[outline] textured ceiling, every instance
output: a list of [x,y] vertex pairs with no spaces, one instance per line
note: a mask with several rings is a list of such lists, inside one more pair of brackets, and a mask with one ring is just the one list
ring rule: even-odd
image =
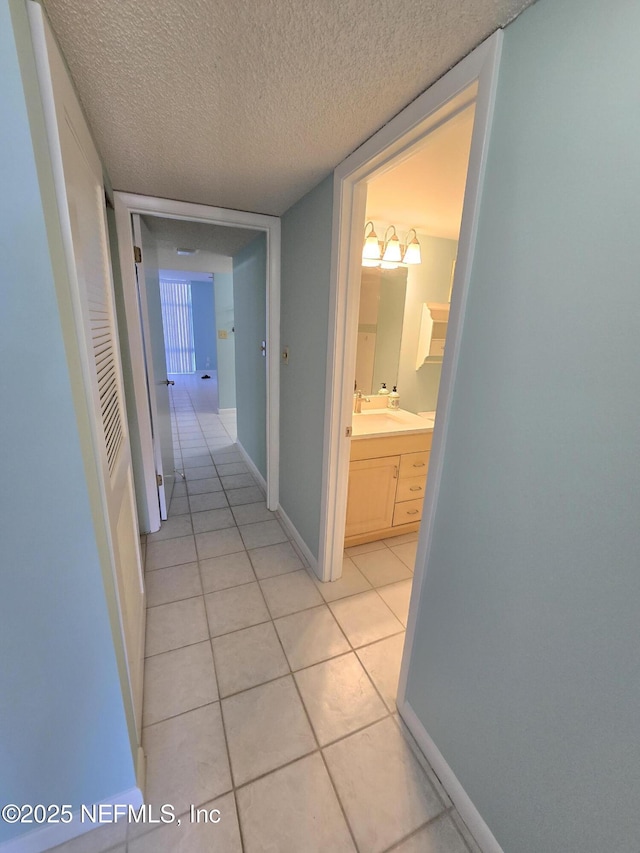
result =
[[[149,229],[154,236],[157,244],[171,249],[175,253],[176,248],[191,248],[219,255],[233,256],[245,246],[258,236],[259,231],[229,226],[223,226],[147,215],[143,217]],[[176,255],[176,258],[185,257]]]
[[411,228],[432,236],[458,240],[461,221],[475,107],[472,105],[429,134],[417,152],[397,166],[367,184],[367,197],[366,218],[375,222],[395,225],[401,238]]
[[513,19],[532,0],[378,0],[370,5],[359,0],[106,0],[43,0],[60,42],[115,189],[279,215],[327,174],[343,159],[495,29]]

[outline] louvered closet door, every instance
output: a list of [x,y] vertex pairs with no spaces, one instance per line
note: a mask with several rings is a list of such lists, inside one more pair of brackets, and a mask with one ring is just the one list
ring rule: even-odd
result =
[[141,718],[143,644],[144,628],[144,593],[130,449],[127,428],[110,262],[101,164],[56,45],[45,20],[44,30],[50,72],[58,140],[53,137],[54,125],[48,115],[49,140],[53,159],[61,157],[64,176],[64,187],[57,186],[59,209],[64,228],[65,207],[70,227],[73,257],[67,257],[76,309],[76,329],[84,355],[85,392],[94,418],[93,444],[99,473],[103,519],[99,519],[99,540],[106,539],[102,557],[107,553],[114,574],[132,698],[139,730]]

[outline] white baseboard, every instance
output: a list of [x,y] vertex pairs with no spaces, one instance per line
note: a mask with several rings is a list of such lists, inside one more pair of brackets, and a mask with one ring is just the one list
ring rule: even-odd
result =
[[221,416],[230,415],[235,415],[237,411],[236,408],[219,408],[218,411],[218,415],[223,415]]
[[267,487],[266,480],[258,469],[255,464],[242,445],[239,440],[236,439],[236,443],[239,450],[244,459],[245,462],[249,468],[252,475],[257,481],[265,494],[267,491]]
[[140,791],[144,791],[146,786],[146,756],[141,746],[139,746],[137,751],[136,766],[136,782]]
[[[308,547],[292,522],[278,503],[277,512],[279,517],[283,525],[299,551],[302,557],[312,569],[317,576],[318,574],[318,564],[317,560]],[[267,484],[265,479],[257,468],[255,464],[242,445],[237,439],[236,441],[237,446],[252,475],[259,484],[265,494],[267,493]]]
[[[0,853],[41,853],[95,829],[106,824],[97,824],[87,820],[83,823],[80,819],[80,810],[73,813],[73,821],[66,824],[50,824],[20,835],[0,844]],[[143,804],[143,797],[141,789],[134,787],[114,796],[97,805],[130,805],[137,809]]]
[[415,739],[419,747],[427,759],[483,853],[505,853],[500,845],[436,745],[429,735],[413,709],[406,700],[398,708],[399,714]]
[[317,559],[312,553],[299,533],[294,525],[280,505],[278,505],[277,513],[285,528],[311,569],[318,577],[318,563]]

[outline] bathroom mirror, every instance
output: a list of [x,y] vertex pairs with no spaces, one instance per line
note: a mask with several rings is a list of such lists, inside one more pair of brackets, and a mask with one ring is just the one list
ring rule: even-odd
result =
[[[416,413],[435,411],[442,365],[442,350],[438,355],[432,339],[436,337],[443,349],[446,323],[436,320],[438,334],[430,336],[428,349],[420,343],[421,331],[425,331],[422,319],[426,305],[439,306],[447,315],[457,248],[456,240],[434,237],[420,233],[422,264],[386,272],[378,268],[362,268],[356,368],[356,379],[359,389],[366,395],[377,393],[381,382],[385,382],[389,390],[396,384],[400,395],[400,408]],[[419,360],[417,352],[423,353]]]
[[378,268],[363,268],[362,272],[355,379],[359,390],[365,395],[376,393],[384,381],[390,391],[398,382],[399,367],[406,293],[407,270],[402,268],[394,270],[382,270]]

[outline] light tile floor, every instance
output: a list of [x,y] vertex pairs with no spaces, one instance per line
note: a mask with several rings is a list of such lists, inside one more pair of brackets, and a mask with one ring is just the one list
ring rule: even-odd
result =
[[[205,407],[194,412],[188,383],[177,382],[173,392],[176,466],[185,473],[175,486],[169,517],[159,532],[146,537],[147,630],[143,743],[147,759],[147,803],[174,805],[182,826],[145,827],[107,826],[56,849],[61,853],[210,853],[300,853],[356,851],[360,853],[476,853],[479,849],[396,712],[395,701],[417,538],[411,535],[346,549],[343,578],[332,584],[318,583],[276,515],[267,510],[262,493],[234,443],[235,427],[233,416],[219,417]],[[189,805],[220,811],[220,823],[190,823]]]

